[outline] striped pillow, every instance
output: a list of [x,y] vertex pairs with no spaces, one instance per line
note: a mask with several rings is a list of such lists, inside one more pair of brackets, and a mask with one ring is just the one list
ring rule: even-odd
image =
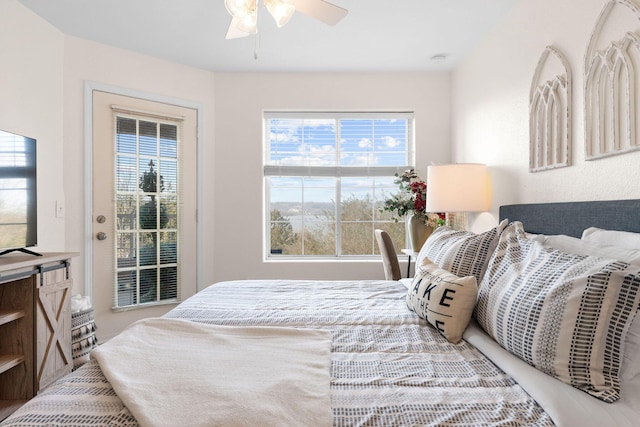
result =
[[474,275],[479,284],[486,269],[489,260],[497,244],[501,232],[507,224],[507,220],[503,220],[499,225],[483,233],[477,234],[467,231],[459,231],[453,230],[448,227],[438,227],[426,241],[416,258],[416,266],[420,266],[424,258],[427,258],[440,267],[459,277]]
[[475,315],[482,328],[506,349],[538,369],[606,402],[617,401],[621,395],[619,375],[623,342],[640,302],[640,267],[609,259],[568,253],[544,246],[538,242],[527,239],[521,224],[516,221],[504,230],[480,286]]

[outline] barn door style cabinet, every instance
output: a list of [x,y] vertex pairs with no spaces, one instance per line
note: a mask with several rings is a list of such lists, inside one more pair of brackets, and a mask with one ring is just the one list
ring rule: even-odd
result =
[[49,384],[71,370],[73,366],[71,340],[71,311],[70,302],[72,287],[71,258],[79,254],[73,253],[46,253],[41,256],[11,254],[0,257],[0,420],[5,418]]

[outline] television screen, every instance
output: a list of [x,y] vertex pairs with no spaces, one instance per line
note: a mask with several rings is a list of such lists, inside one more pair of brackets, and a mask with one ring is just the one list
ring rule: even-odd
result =
[[0,130],[0,251],[17,250],[37,245],[37,199],[36,176],[36,140],[23,136]]

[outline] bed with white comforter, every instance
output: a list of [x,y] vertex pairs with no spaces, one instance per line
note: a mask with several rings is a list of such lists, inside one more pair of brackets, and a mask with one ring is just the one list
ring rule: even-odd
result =
[[[280,326],[329,330],[332,337],[331,360],[331,406],[334,426],[489,425],[509,425],[546,426],[554,424],[538,404],[511,378],[468,343],[451,344],[405,306],[406,288],[398,282],[380,281],[334,282],[308,281],[233,281],[215,284],[187,300],[168,314],[168,318],[186,319],[211,325],[250,326]],[[96,362],[92,361],[46,390],[27,406],[17,412],[3,426],[87,425],[136,426],[136,420],[114,392]],[[185,363],[189,363],[189,350],[185,349]],[[140,375],[151,375],[141,367]]]

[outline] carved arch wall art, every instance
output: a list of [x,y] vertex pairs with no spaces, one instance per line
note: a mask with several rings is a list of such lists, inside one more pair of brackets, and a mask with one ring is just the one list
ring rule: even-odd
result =
[[640,8],[634,0],[612,0],[604,8],[593,30],[585,56],[584,78],[585,86],[584,100],[585,104],[585,139],[586,159],[591,160],[624,153],[640,149],[640,145],[637,113],[640,102],[640,40],[638,33],[640,26]]
[[571,109],[571,74],[570,67],[564,56],[555,48],[548,45],[542,54],[536,67],[530,90],[530,171],[534,172],[568,166],[570,164],[572,116]]

